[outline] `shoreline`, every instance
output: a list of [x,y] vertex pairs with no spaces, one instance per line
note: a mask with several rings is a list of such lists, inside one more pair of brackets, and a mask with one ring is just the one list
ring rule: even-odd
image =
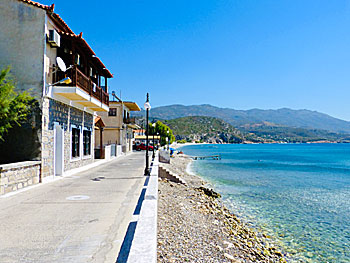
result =
[[208,143],[204,142],[200,143],[177,143],[175,142],[170,145],[170,147],[177,150],[178,149],[186,146],[197,145],[263,145],[263,144],[267,145],[271,145],[275,144],[280,145],[302,145],[325,144],[350,144],[347,142],[325,141],[316,141],[314,142],[298,142],[294,143],[280,142],[275,142],[255,143],[221,143],[223,144],[217,143]]
[[161,166],[183,178],[187,183],[187,185],[176,184],[165,179],[159,179],[158,224],[158,262],[269,262],[286,262],[285,256],[273,245],[274,241],[263,233],[253,230],[239,219],[225,207],[220,195],[206,187],[209,183],[190,171],[190,165],[192,160],[183,154],[175,154],[174,158],[171,158],[171,164],[161,164]]

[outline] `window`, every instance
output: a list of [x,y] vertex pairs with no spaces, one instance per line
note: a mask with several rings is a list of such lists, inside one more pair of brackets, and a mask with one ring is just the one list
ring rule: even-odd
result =
[[83,132],[83,154],[86,155],[90,155],[91,153],[91,131],[85,130]]
[[79,157],[80,141],[80,129],[76,128],[72,128],[72,157]]
[[108,116],[117,116],[117,109],[115,108],[110,108],[109,111]]

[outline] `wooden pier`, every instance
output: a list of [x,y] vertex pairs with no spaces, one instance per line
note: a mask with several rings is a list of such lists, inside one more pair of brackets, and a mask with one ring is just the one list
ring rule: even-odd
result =
[[190,158],[192,158],[194,160],[201,160],[208,159],[217,160],[221,160],[221,156],[219,155],[210,155],[208,156],[190,156]]

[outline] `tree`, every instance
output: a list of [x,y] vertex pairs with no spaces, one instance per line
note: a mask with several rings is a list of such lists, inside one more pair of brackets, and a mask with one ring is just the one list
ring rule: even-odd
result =
[[[158,132],[161,137],[161,139],[160,143],[162,146],[167,144],[166,139],[167,137],[168,139],[170,144],[175,141],[175,136],[173,135],[173,131],[166,125],[161,122],[162,121],[157,121],[155,127],[152,126],[152,123],[149,124],[149,134],[152,135],[157,135]],[[169,134],[168,132],[169,130]]]
[[20,126],[22,122],[26,120],[32,106],[35,102],[34,98],[29,95],[28,92],[17,93],[15,90],[15,82],[9,72],[11,67],[8,67],[0,72],[0,140],[3,141],[4,137],[13,126],[16,125]]

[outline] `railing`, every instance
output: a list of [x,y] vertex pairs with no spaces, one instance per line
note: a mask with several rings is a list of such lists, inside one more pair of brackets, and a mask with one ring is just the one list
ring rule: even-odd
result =
[[56,81],[58,81],[66,77],[70,77],[73,85],[78,87],[82,89],[88,93],[91,96],[97,99],[106,105],[109,106],[109,97],[108,93],[104,91],[101,87],[97,86],[93,81],[77,68],[77,66],[73,66],[73,67],[65,72],[57,72],[56,77]]
[[136,123],[136,118],[134,117],[130,118],[125,118],[123,119],[123,123],[128,124]]

